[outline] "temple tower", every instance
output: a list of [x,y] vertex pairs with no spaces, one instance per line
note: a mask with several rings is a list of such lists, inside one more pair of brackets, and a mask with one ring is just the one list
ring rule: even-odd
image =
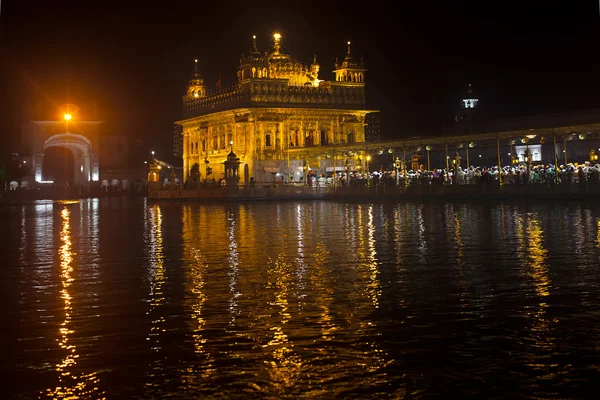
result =
[[206,88],[202,77],[198,70],[198,60],[197,57],[194,61],[194,72],[190,80],[189,80],[186,94],[184,97],[184,102],[195,99],[205,97],[206,95]]
[[364,85],[365,79],[365,72],[367,71],[364,67],[362,59],[358,62],[356,62],[351,54],[351,42],[347,41],[347,53],[345,59],[341,64],[336,61],[334,73],[336,82],[359,83]]
[[478,108],[478,99],[474,92],[470,83],[469,82],[467,93],[463,97],[460,102],[459,106],[455,115],[455,122],[459,124],[458,129],[461,132],[472,132],[476,131],[474,117],[476,115]]

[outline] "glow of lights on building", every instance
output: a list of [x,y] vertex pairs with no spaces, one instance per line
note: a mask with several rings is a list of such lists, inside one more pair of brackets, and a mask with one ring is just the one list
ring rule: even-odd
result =
[[475,108],[477,104],[478,100],[479,99],[463,99],[463,107],[466,108]]

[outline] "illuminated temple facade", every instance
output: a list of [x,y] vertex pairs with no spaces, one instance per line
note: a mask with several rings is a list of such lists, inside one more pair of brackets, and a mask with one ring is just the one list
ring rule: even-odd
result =
[[200,179],[219,179],[224,176],[224,161],[231,150],[240,158],[240,183],[246,183],[252,178],[258,182],[269,182],[292,179],[298,181],[307,173],[330,175],[345,168],[356,171],[366,163],[365,116],[374,111],[365,109],[365,81],[366,71],[362,59],[354,59],[349,41],[343,62],[336,60],[333,80],[320,80],[320,68],[316,56],[308,66],[284,52],[281,45],[281,35],[275,33],[273,46],[269,52],[260,53],[254,36],[250,54],[241,57],[237,73],[237,83],[227,87],[207,88],[198,67],[198,59],[194,60],[194,71],[183,99],[184,120],[176,121],[176,141],[180,140],[180,153],[183,159],[183,178],[186,183],[196,170]]

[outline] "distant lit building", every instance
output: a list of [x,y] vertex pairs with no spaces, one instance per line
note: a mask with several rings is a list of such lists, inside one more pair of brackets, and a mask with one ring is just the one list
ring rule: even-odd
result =
[[77,185],[88,186],[90,182],[98,181],[100,169],[99,158],[99,139],[104,129],[103,121],[75,121],[63,120],[61,121],[31,121],[21,126],[21,155],[22,163],[29,166],[30,173],[36,182],[43,182],[44,170],[44,159],[46,150],[52,147],[61,147],[69,149],[73,155],[73,183]]
[[320,79],[320,66],[315,57],[308,67],[282,51],[280,34],[275,34],[273,48],[267,53],[258,52],[255,38],[249,56],[242,55],[237,74],[237,82],[230,86],[210,89],[206,86],[195,61],[193,74],[183,100],[184,119],[175,123],[182,128],[176,130],[174,136],[175,154],[180,144],[183,161],[183,178],[186,182],[192,168],[199,169],[202,180],[212,168],[210,178],[218,179],[224,175],[223,162],[231,148],[243,163],[240,172],[241,182],[248,182],[252,176],[256,181],[272,181],[282,177],[298,179],[308,171],[325,174],[344,169],[345,162],[352,169],[359,169],[365,158],[365,127],[369,126],[366,118],[373,110],[365,109],[365,68],[362,60],[354,60],[349,41],[344,61],[335,63],[334,77],[331,81]]
[[455,125],[454,130],[461,133],[468,133],[477,131],[476,122],[476,118],[479,104],[479,100],[474,92],[471,84],[469,84],[466,94],[460,100],[455,117]]
[[[19,155],[21,168],[26,177],[31,177],[31,184],[55,184],[51,169],[57,165],[47,165],[49,149],[57,147],[67,149],[71,155],[60,163],[67,161],[73,164],[67,180],[70,186],[81,186],[86,190],[107,183],[121,185],[125,179],[132,183],[134,179],[145,176],[144,169],[140,166],[139,170],[130,168],[130,140],[128,136],[110,134],[104,121],[86,121],[69,119],[57,121],[29,121],[21,127],[21,139]],[[71,166],[67,165],[69,171]]]

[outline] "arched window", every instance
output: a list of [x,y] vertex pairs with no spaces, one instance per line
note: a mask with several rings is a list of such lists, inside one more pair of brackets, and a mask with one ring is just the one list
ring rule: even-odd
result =
[[202,151],[206,151],[206,140],[203,139],[202,142]]
[[271,147],[271,135],[269,134],[268,133],[265,137],[265,146],[267,147]]

